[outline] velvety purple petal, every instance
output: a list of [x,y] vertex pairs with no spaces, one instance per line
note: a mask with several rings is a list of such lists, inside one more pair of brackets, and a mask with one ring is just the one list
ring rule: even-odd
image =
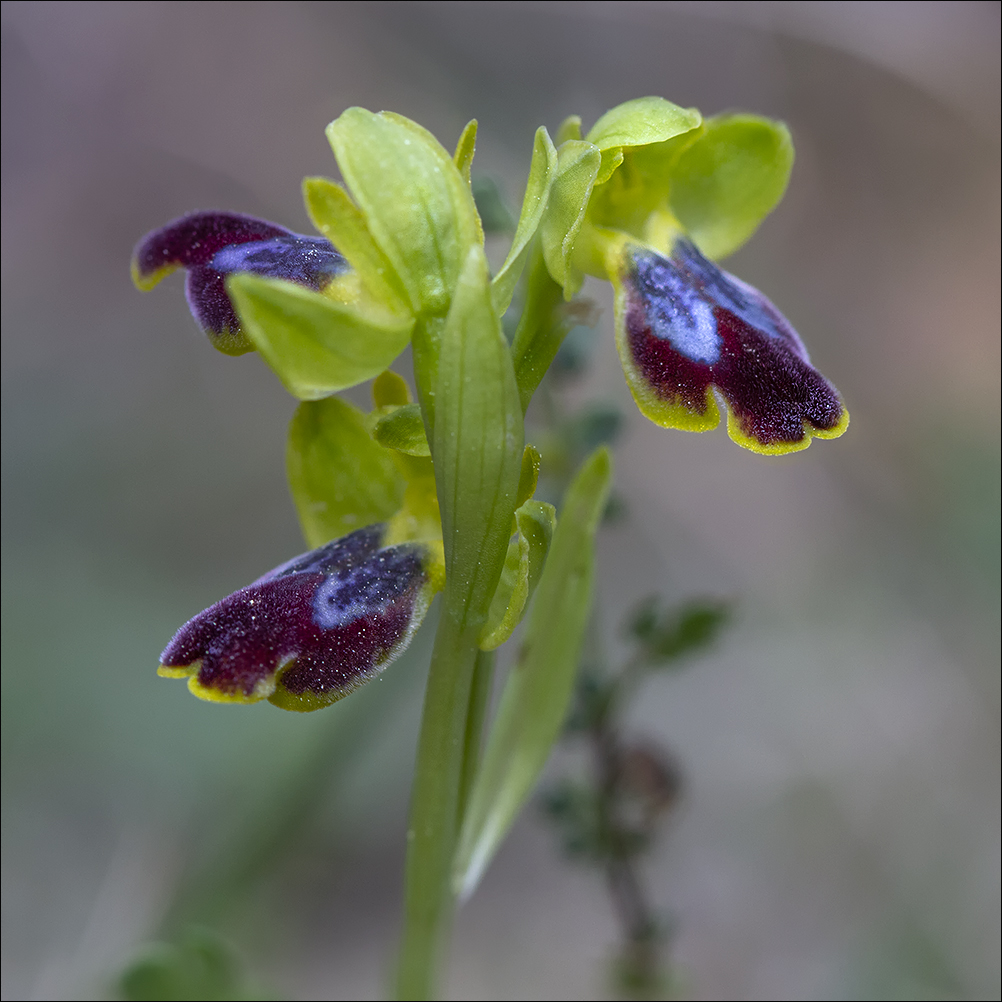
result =
[[189,213],[144,236],[136,247],[133,256],[133,273],[144,282],[175,268],[208,264],[217,253],[225,247],[291,235],[289,230],[269,222],[241,214],[215,211]]
[[292,560],[201,613],[179,630],[161,657],[163,670],[192,669],[192,691],[204,698],[245,702],[265,698],[289,709],[313,709],[339,699],[383,668],[403,650],[427,608],[433,589],[429,550],[417,542],[381,548],[385,526],[370,526]]
[[711,388],[718,390],[730,411],[729,430],[737,442],[762,453],[783,453],[806,447],[812,437],[835,437],[843,431],[849,418],[836,390],[811,365],[804,345],[791,325],[764,295],[705,259],[690,241],[678,238],[669,257],[635,246],[626,247],[617,337],[628,380],[644,413],[662,425],[700,430],[715,426],[719,418]]
[[337,275],[350,269],[346,261],[326,238],[300,235],[266,221],[239,214],[220,212],[199,212],[182,217],[151,233],[137,245],[132,264],[134,282],[142,289],[149,289],[177,267],[187,267],[186,297],[193,316],[216,347],[225,353],[237,355],[253,350],[253,345],[242,331],[237,314],[226,291],[225,276],[235,272],[249,272],[266,277],[285,279],[318,291]]
[[238,317],[225,288],[225,276],[208,265],[192,266],[188,271],[185,284],[185,295],[192,314],[202,329],[218,348],[230,354],[240,354],[254,349],[247,338],[242,334]]

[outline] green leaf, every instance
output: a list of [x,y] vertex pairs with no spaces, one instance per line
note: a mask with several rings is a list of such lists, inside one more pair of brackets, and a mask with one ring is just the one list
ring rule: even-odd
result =
[[645,146],[664,142],[698,127],[702,119],[698,110],[682,108],[660,97],[644,97],[625,102],[607,111],[595,124],[584,139],[602,150],[602,163],[595,185],[607,181],[623,161],[623,147]]
[[523,445],[522,413],[509,349],[492,305],[487,262],[482,247],[476,245],[469,251],[440,340],[432,449],[441,513],[447,577],[446,604],[457,617],[479,633],[502,569],[520,473]]
[[387,112],[373,113],[358,107],[349,109],[327,127],[327,134],[343,176],[368,224],[369,231],[403,283],[413,312],[443,317],[449,309],[451,295],[472,246],[480,242],[480,225],[470,188],[451,157],[431,134],[407,118]]
[[226,285],[249,338],[288,390],[299,399],[315,400],[372,378],[385,369],[406,348],[414,322],[371,305],[367,310],[344,305],[294,283],[241,273],[229,276]]
[[492,283],[492,296],[496,312],[500,317],[508,309],[516,284],[524,266],[531,242],[544,215],[557,169],[558,157],[557,152],[545,128],[540,127],[536,133],[530,167],[517,228],[507,257]]
[[529,500],[515,512],[517,535],[510,541],[501,577],[489,610],[487,621],[481,636],[480,647],[484,650],[493,650],[508,640],[521,619],[540,577],[556,523],[556,515],[554,507],[546,503]]
[[397,312],[409,313],[407,294],[391,262],[373,239],[364,215],[340,185],[322,177],[308,177],[303,180],[304,203],[313,225],[327,238],[348,261],[358,274],[370,294]]
[[426,457],[431,455],[419,406],[417,403],[409,403],[398,407],[391,412],[380,416],[373,427],[373,436],[378,443],[387,448],[396,450],[410,456]]
[[490,732],[483,762],[465,815],[454,865],[454,887],[464,898],[472,892],[532,789],[558,735],[571,698],[585,627],[591,612],[594,566],[594,536],[613,477],[610,451],[602,447],[587,460],[568,489],[531,612],[522,651],[506,683],[496,719]]
[[286,456],[287,476],[305,538],[312,549],[366,525],[387,520],[399,509],[404,497],[405,481],[390,451],[374,441],[367,430],[365,416],[353,406],[335,396],[324,400],[299,404],[289,427]]
[[794,158],[792,139],[785,124],[752,115],[730,114],[707,119],[702,135],[679,155],[671,171],[670,203],[674,213],[704,254],[711,258],[721,258],[735,251],[748,240],[768,213],[779,203],[786,189]]
[[543,256],[552,277],[563,289],[564,299],[570,299],[582,285],[582,275],[571,263],[574,245],[584,219],[587,206],[601,164],[601,153],[597,147],[588,142],[569,140],[561,145],[558,151],[558,161],[547,208],[540,229]]

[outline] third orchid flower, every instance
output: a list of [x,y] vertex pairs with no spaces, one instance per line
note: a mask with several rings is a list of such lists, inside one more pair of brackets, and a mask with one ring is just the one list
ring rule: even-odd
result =
[[[580,144],[598,146],[597,172],[573,251],[568,257],[571,266],[610,280],[616,292],[616,342],[627,380],[641,413],[664,427],[703,432],[718,426],[721,402],[726,410],[729,435],[737,444],[761,454],[777,455],[805,449],[813,438],[836,438],[845,431],[850,417],[836,389],[813,367],[799,334],[766,296],[714,263],[742,245],[782,197],[793,161],[792,144],[786,126],[757,116],[732,114],[704,120],[692,109],[682,109],[659,98],[644,98],[618,106],[600,119]],[[570,269],[561,276],[566,283],[575,279]]]

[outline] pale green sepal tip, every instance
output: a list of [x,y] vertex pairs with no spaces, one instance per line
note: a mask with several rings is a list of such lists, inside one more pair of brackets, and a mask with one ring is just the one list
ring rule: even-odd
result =
[[373,438],[383,446],[416,457],[427,457],[431,454],[419,405],[415,403],[409,403],[398,407],[393,411],[378,418],[373,428]]
[[471,894],[532,789],[558,735],[568,708],[586,623],[590,618],[594,570],[594,535],[606,503],[612,479],[612,456],[604,446],[587,459],[568,489],[536,593],[519,660],[509,676],[463,821],[453,869],[453,890],[464,900]]
[[708,119],[700,136],[680,154],[671,169],[670,202],[673,213],[703,253],[712,260],[732,254],[751,237],[761,222],[781,200],[786,189],[794,159],[793,143],[788,129],[783,123],[748,114],[727,114]]
[[342,173],[365,219],[376,243],[388,259],[405,287],[413,312],[443,317],[449,309],[450,297],[471,246],[481,241],[480,223],[469,186],[449,154],[431,133],[407,118],[388,112],[374,113],[358,107],[348,109],[326,128],[327,135]]
[[583,276],[571,263],[576,238],[584,220],[587,207],[601,163],[601,154],[598,148],[589,142],[569,140],[559,147],[557,169],[550,194],[549,203],[541,225],[541,242],[543,255],[548,269],[555,282],[562,286],[565,299],[569,300],[581,287]]
[[244,331],[290,393],[303,400],[319,399],[372,378],[384,370],[406,348],[414,321],[374,308],[365,311],[344,305],[294,283],[242,273],[229,276],[225,285],[243,323]]
[[546,210],[558,163],[557,151],[545,128],[541,127],[536,132],[528,177],[516,231],[507,258],[492,281],[492,301],[499,316],[503,315],[510,304],[515,287],[524,267],[530,246]]
[[300,403],[290,423],[286,451],[287,478],[307,544],[315,548],[367,525],[386,520],[398,510],[404,498],[405,484],[392,454],[372,439],[367,429],[365,417],[356,407],[336,396],[324,400]]

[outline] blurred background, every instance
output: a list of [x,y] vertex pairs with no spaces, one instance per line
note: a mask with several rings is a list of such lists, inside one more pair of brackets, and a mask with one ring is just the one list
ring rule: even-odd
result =
[[[180,885],[196,888],[253,826],[294,816],[293,776],[320,763],[322,803],[259,855],[264,878],[226,919],[227,934],[275,996],[306,999],[382,997],[396,939],[406,811],[429,631],[377,682],[332,709],[302,718],[266,705],[240,709],[203,704],[154,674],[158,653],[183,620],[304,548],[284,482],[284,430],[295,405],[255,354],[233,359],[214,353],[187,313],[178,277],[142,297],[129,283],[129,252],[144,232],[192,208],[238,209],[309,232],[298,189],[304,174],[337,174],[322,128],[350,104],[397,111],[420,121],[451,148],[469,117],[481,123],[475,173],[490,175],[517,205],[536,127],[580,113],[587,128],[610,105],[650,93],[711,113],[737,107],[787,120],[798,158],[787,199],[727,267],[779,303],[848,403],[853,422],[845,437],[778,460],[738,450],[721,431],[699,436],[656,429],[632,408],[611,339],[611,299],[595,284],[604,329],[580,397],[620,404],[628,418],[618,450],[618,486],[629,516],[602,532],[599,613],[611,636],[626,608],[653,591],[675,601],[696,592],[735,599],[738,619],[711,655],[645,689],[631,724],[674,750],[686,778],[681,805],[645,871],[654,901],[673,915],[681,995],[697,999],[997,999],[999,988],[999,199],[999,6],[995,3],[4,3],[3,7],[3,494],[4,998],[99,999],[138,945],[155,934]],[[617,929],[600,880],[565,862],[537,810],[527,810],[458,924],[446,985],[450,998],[603,998]]]

